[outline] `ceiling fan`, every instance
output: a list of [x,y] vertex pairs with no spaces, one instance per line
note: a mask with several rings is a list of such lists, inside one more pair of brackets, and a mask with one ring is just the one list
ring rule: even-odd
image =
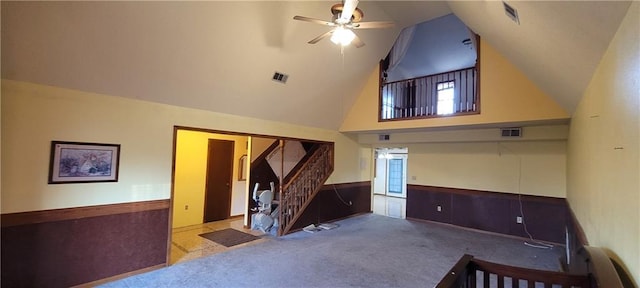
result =
[[331,41],[336,44],[340,44],[346,46],[353,42],[357,49],[365,45],[360,39],[352,30],[361,29],[386,28],[393,27],[395,23],[388,21],[364,22],[360,22],[364,16],[363,12],[357,6],[359,0],[345,0],[340,4],[336,4],[331,7],[331,12],[333,16],[331,21],[327,21],[303,16],[294,16],[294,19],[329,26],[335,28],[309,41],[308,44],[314,44],[327,37],[331,36]]

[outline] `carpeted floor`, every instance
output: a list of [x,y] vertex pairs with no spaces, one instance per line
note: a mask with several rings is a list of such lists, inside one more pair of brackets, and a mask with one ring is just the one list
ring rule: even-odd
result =
[[563,251],[561,246],[550,249],[539,249],[523,245],[522,240],[476,232],[437,224],[410,221],[371,214],[366,214],[337,222],[339,228],[310,234],[303,231],[214,255],[181,263],[165,268],[108,283],[103,287],[433,287],[456,261],[465,253],[489,261],[530,268],[555,271],[559,269],[558,259]]

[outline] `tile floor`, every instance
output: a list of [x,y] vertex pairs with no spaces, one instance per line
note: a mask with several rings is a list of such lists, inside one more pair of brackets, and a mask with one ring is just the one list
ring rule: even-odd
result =
[[170,263],[172,265],[177,263],[231,250],[236,248],[256,244],[267,240],[265,238],[230,247],[226,247],[197,235],[204,233],[230,228],[254,235],[259,236],[265,235],[261,231],[248,229],[244,228],[243,222],[243,218],[239,217],[234,217],[229,219],[225,220],[183,227],[175,228],[172,231]]
[[378,194],[373,194],[373,213],[385,216],[396,218],[405,219],[406,217],[406,198],[390,197]]

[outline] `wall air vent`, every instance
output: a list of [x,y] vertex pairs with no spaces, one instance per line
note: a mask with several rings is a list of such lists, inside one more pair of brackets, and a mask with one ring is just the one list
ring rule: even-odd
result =
[[389,141],[390,139],[390,135],[388,134],[379,134],[379,141]]
[[501,136],[504,137],[522,137],[522,128],[501,128]]
[[286,83],[287,79],[288,79],[288,75],[279,72],[275,72],[272,78],[272,80],[277,82]]
[[502,2],[504,7],[505,13],[505,14],[515,22],[518,24],[520,24],[518,15],[517,10],[505,2]]

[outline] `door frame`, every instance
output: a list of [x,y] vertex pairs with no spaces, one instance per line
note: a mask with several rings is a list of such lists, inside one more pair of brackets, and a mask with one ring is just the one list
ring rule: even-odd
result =
[[[252,133],[237,132],[202,128],[174,125],[173,128],[172,149],[170,198],[169,211],[167,227],[167,243],[165,265],[170,266],[172,240],[174,204],[175,184],[176,173],[177,141],[178,131],[183,130],[216,134],[231,135],[251,137],[272,138],[278,140],[295,140],[308,142],[327,143],[332,143],[327,141],[321,141],[310,139],[277,136],[271,135]],[[246,198],[244,211],[248,211],[249,207],[249,201],[251,197],[251,190],[248,184],[245,188],[245,196]],[[245,228],[247,227],[249,214],[245,212],[244,221]],[[249,160],[251,156],[249,155]]]
[[[404,147],[400,148],[375,147],[373,150],[373,158],[374,166],[373,164],[372,191],[372,195],[381,195],[389,197],[406,198],[406,193],[408,182],[407,176],[408,170],[408,148]],[[402,184],[402,192],[398,195],[389,193],[389,186],[388,182],[389,174],[389,162],[394,159],[403,159],[402,163],[403,167]],[[382,175],[380,169],[384,170]]]

